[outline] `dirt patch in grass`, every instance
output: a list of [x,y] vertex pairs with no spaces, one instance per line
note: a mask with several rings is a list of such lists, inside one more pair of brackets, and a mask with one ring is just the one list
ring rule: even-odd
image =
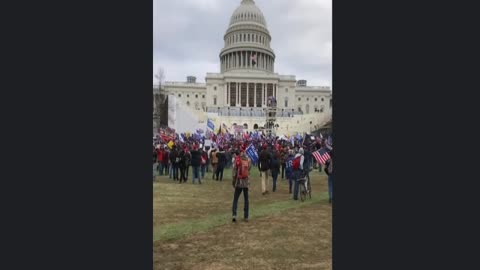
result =
[[198,233],[182,239],[154,242],[154,269],[331,269],[331,206],[322,202],[303,207],[289,210],[278,214],[251,220],[247,223],[240,221],[235,224],[231,224],[220,226],[206,232]]
[[235,224],[231,224],[231,209],[234,189],[231,185],[231,170],[225,170],[224,182],[211,181],[211,174],[207,174],[207,180],[201,185],[191,183],[191,177],[186,184],[179,184],[165,176],[157,177],[154,186],[154,269],[304,269],[331,269],[331,207],[327,201],[327,179],[324,173],[312,172],[312,186],[314,197],[304,203],[292,200],[292,195],[288,193],[288,181],[278,179],[277,192],[273,193],[271,180],[269,186],[270,194],[261,196],[261,185],[258,170],[253,169],[250,191],[250,223],[242,222],[243,212],[243,196],[240,197],[238,208],[239,221]]

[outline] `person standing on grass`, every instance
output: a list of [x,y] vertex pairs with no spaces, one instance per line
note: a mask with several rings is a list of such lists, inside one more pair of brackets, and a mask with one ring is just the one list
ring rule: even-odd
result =
[[190,149],[187,145],[185,148],[186,149],[184,157],[185,171],[185,179],[187,180],[189,176],[189,170],[191,165],[191,161],[192,157],[191,156]]
[[169,173],[169,154],[168,147],[166,146],[164,147],[163,156],[163,166],[165,173],[165,175],[168,175]]
[[218,163],[217,152],[215,148],[211,150],[210,157],[212,165],[212,179],[219,180],[216,178],[217,174],[217,167]]
[[281,179],[285,179],[285,174],[286,160],[287,154],[285,150],[285,149],[282,148],[280,152],[280,157],[281,173]]
[[180,178],[179,183],[185,182],[187,181],[186,172],[185,174],[186,166],[186,160],[187,150],[185,147],[184,150],[180,152],[178,162],[179,165],[178,165],[180,172]]
[[295,180],[294,178],[293,171],[293,166],[294,154],[293,150],[289,150],[288,152],[288,156],[286,158],[286,167],[285,176],[289,183],[289,194],[293,193],[292,192],[292,187]]
[[249,198],[248,191],[250,183],[249,178],[251,167],[251,160],[247,156],[244,149],[242,149],[239,157],[235,159],[234,167],[236,171],[234,180],[233,178],[232,184],[235,189],[233,202],[232,209],[232,222],[236,222],[238,203],[239,198],[241,193],[243,192],[244,198],[244,221],[248,223],[249,213]]
[[276,152],[275,149],[272,153],[271,168],[271,173],[273,185],[273,190],[271,191],[275,192],[277,188],[277,179],[279,174],[280,168],[280,162],[279,157],[280,159],[278,152]]
[[194,144],[193,149],[191,152],[191,156],[192,174],[192,184],[195,184],[195,180],[197,179],[200,185],[201,184],[200,174],[201,158],[202,153],[198,150],[198,146]]
[[240,164],[240,152],[237,151],[233,153],[232,162],[232,180],[235,181],[237,176],[237,164]]
[[178,170],[179,172],[179,165],[180,165],[179,161],[180,157],[179,158],[178,152],[175,145],[170,153],[170,157],[172,176],[174,181],[178,181],[179,179]]
[[271,155],[269,151],[267,149],[267,144],[265,144],[264,143],[262,152],[260,153],[258,167],[260,172],[261,178],[262,191],[262,195],[268,194],[267,185],[268,187],[268,173],[270,169]]
[[159,173],[160,176],[163,176],[164,168],[163,160],[164,156],[164,150],[161,148],[160,147],[157,151],[157,158],[158,166],[157,166]]
[[329,152],[330,158],[326,163],[325,166],[325,172],[328,176],[328,189],[329,199],[329,203],[332,203],[333,201],[333,150]]
[[201,179],[203,180],[205,176],[206,170],[208,167],[208,154],[203,149],[201,152],[201,161],[200,165],[201,173]]
[[223,175],[224,169],[227,163],[225,152],[224,152],[222,147],[220,147],[218,153],[217,151],[216,156],[218,161],[216,173],[216,180],[219,181],[223,181]]
[[[304,177],[304,149],[300,148],[298,152],[295,156],[293,161],[294,165],[293,167],[294,169],[293,173],[295,182],[294,183],[293,199],[298,201],[299,189],[299,181],[296,181],[299,179]],[[297,159],[299,163],[298,167],[295,165],[296,161]]]

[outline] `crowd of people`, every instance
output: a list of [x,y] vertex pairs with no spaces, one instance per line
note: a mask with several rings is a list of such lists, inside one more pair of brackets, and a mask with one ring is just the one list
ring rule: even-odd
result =
[[[305,135],[302,139],[290,140],[283,140],[278,137],[258,137],[254,139],[248,137],[230,138],[230,140],[216,140],[209,146],[204,145],[205,139],[201,137],[191,137],[173,140],[168,142],[160,139],[154,143],[153,152],[153,161],[156,166],[159,175],[167,175],[173,181],[180,183],[186,183],[189,178],[190,166],[192,183],[202,184],[207,172],[211,172],[213,181],[224,181],[224,170],[232,167],[232,185],[235,189],[232,210],[233,217],[231,221],[236,222],[237,208],[239,196],[243,193],[245,203],[244,210],[244,220],[248,222],[249,210],[249,200],[248,191],[250,184],[250,172],[253,167],[257,167],[260,173],[262,195],[268,195],[270,190],[276,193],[278,177],[287,180],[289,184],[289,192],[294,200],[298,200],[299,194],[299,178],[310,179],[309,174],[314,168],[323,169],[328,176],[328,187],[329,203],[333,202],[333,147],[323,136],[315,136]],[[313,153],[322,148],[329,153],[330,158],[323,164],[313,157]],[[254,159],[248,155],[246,149],[252,145],[258,154],[258,158]]]

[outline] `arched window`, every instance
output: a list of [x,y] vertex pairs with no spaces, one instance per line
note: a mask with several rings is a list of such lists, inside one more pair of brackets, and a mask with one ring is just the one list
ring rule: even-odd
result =
[[285,97],[284,103],[285,101],[284,106],[284,107],[288,107],[288,97]]
[[213,105],[217,105],[217,96],[214,96],[213,99]]
[[307,103],[309,100],[309,98],[307,98]]
[[301,98],[299,96],[298,101],[301,101]]
[[188,106],[190,106],[190,102],[188,100],[186,104]]
[[254,130],[258,129],[258,124],[254,124],[253,129],[254,127]]
[[301,112],[302,110],[301,106],[298,106],[298,112]]
[[309,114],[309,104],[307,104],[306,107],[306,114]]
[[195,95],[195,98],[198,98],[198,95]]
[[244,129],[248,129],[248,124],[246,123],[243,124]]
[[[317,98],[315,98],[314,100],[316,103],[317,99]],[[323,101],[323,100],[322,99],[322,101]]]
[[321,98],[322,103],[324,100],[324,98]]

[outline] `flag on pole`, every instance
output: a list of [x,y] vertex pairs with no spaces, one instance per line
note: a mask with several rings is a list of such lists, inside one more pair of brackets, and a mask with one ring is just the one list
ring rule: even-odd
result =
[[324,165],[331,157],[330,156],[326,150],[322,148],[322,149],[316,151],[312,153],[312,154],[317,161],[318,162]]
[[252,63],[255,65],[257,64],[257,54],[255,54],[251,56]]
[[172,149],[174,145],[174,143],[175,142],[171,141],[167,144],[170,149]]
[[207,123],[207,127],[211,129],[213,132],[215,128],[215,126],[212,120],[210,119],[208,119]]
[[250,144],[246,149],[246,153],[255,165],[258,163],[259,157],[257,152],[253,144]]

